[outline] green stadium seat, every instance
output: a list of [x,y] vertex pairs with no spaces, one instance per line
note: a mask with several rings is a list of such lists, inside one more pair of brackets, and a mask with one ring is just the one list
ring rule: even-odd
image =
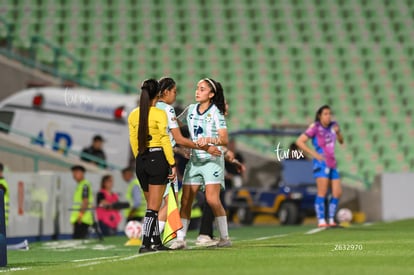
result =
[[[210,76],[222,82],[233,113],[245,112],[253,118],[245,121],[237,115],[232,115],[229,124],[239,127],[269,127],[275,123],[306,123],[312,120],[316,109],[324,103],[331,104],[349,142],[349,151],[358,150],[358,161],[374,164],[343,165],[357,174],[370,176],[379,171],[398,168],[392,162],[383,140],[390,144],[397,144],[399,152],[406,152],[406,146],[399,144],[411,141],[407,137],[414,127],[412,118],[414,55],[413,39],[411,32],[412,1],[399,2],[306,0],[282,1],[210,1],[174,1],[162,0],[152,1],[136,0],[114,1],[54,0],[20,1],[11,0],[1,4],[0,14],[12,23],[16,30],[14,46],[29,49],[32,35],[41,35],[54,44],[64,47],[84,61],[86,77],[96,83],[100,73],[109,73],[129,83],[137,83],[144,78],[171,75],[179,82],[178,100],[185,103],[194,102],[195,82],[202,77]],[[45,47],[39,47],[38,58],[50,64],[54,57]],[[59,65],[68,72],[74,71],[68,60],[61,60]],[[410,156],[404,169],[414,166],[414,156]],[[343,153],[339,156],[342,163],[349,161],[350,155]],[[372,142],[371,148],[359,144],[361,140]],[[0,27],[0,37],[5,37],[5,30]],[[367,158],[371,149],[377,154]],[[253,142],[265,142],[259,138]]]

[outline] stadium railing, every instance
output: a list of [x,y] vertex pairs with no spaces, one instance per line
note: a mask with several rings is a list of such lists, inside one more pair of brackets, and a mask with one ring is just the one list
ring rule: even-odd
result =
[[[16,60],[27,66],[34,68],[39,69],[64,80],[71,81],[78,84],[78,85],[92,89],[104,89],[101,85],[105,82],[110,82],[116,85],[122,93],[127,93],[136,92],[137,89],[118,79],[113,76],[103,74],[99,76],[99,83],[94,83],[86,80],[86,75],[83,71],[84,64],[80,59],[65,49],[57,46],[41,36],[36,35],[31,37],[31,43],[28,50],[28,54],[23,54],[14,47],[13,44],[15,37],[15,33],[11,24],[4,18],[0,17],[0,24],[4,26],[6,30],[5,37],[5,47],[0,46],[0,54],[4,55],[9,58]],[[46,47],[50,52],[53,57],[50,65],[38,58],[38,51],[39,46]],[[59,64],[60,58],[65,58],[71,62],[74,65],[75,69],[73,73],[69,73],[62,69]]]
[[12,133],[24,138],[30,139],[30,144],[34,145],[39,144],[45,145],[49,148],[53,148],[53,151],[57,151],[62,152],[63,156],[72,158],[65,162],[51,156],[47,156],[39,155],[35,153],[27,152],[27,150],[12,148],[5,147],[0,145],[0,151],[23,156],[28,157],[32,159],[34,164],[34,172],[38,172],[39,168],[39,162],[42,161],[65,167],[69,167],[73,164],[69,162],[79,162],[80,156],[96,163],[100,166],[106,167],[111,170],[121,170],[121,167],[103,160],[92,155],[67,148],[62,148],[58,143],[45,141],[37,137],[22,131],[14,129],[2,122],[0,122],[0,132],[8,133]]

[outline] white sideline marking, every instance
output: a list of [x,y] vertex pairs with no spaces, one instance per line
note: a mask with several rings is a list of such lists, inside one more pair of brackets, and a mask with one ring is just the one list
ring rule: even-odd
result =
[[315,228],[310,230],[305,233],[306,234],[314,234],[322,231],[326,229],[326,227],[322,227],[320,228]]
[[80,262],[91,261],[100,260],[111,259],[119,257],[120,256],[110,256],[106,257],[99,257],[95,258],[83,259],[74,260],[71,262]]
[[254,239],[252,240],[256,240],[258,241],[270,239],[275,238],[279,238],[288,236],[288,234],[278,234],[280,235],[267,236]]
[[[130,260],[136,258],[140,257],[157,253],[159,253],[158,251],[156,252],[141,254],[137,254],[120,258],[118,256],[114,257],[108,257],[108,259],[104,259],[100,261],[95,261],[87,263],[77,265],[76,267],[84,267],[89,266],[96,265],[104,263],[113,262]],[[91,260],[90,258],[89,260]]]
[[[261,237],[252,239],[249,239],[237,240],[230,238],[232,242],[236,243],[250,241],[259,241],[271,239],[276,238],[280,238],[288,236],[288,234],[277,234],[279,235],[274,235]],[[187,246],[187,249],[192,250],[190,249],[208,248],[218,248],[215,246],[210,246],[212,247],[204,246],[198,246],[194,245],[196,246]]]
[[252,239],[235,240],[235,242],[239,242],[254,241],[258,241],[270,239],[275,238],[280,238],[288,236],[288,234],[277,234],[279,235],[274,235],[261,237]]
[[12,268],[8,269],[0,270],[0,273],[8,272],[12,272],[26,270],[31,269],[29,268]]

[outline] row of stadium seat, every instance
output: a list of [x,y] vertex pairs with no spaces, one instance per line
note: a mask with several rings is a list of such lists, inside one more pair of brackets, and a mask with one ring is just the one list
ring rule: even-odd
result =
[[[273,44],[276,40],[280,43],[316,43],[371,42],[375,43],[391,41],[410,42],[413,36],[409,27],[413,23],[412,19],[413,7],[407,3],[397,4],[395,8],[378,1],[370,1],[366,10],[363,4],[357,2],[355,6],[348,6],[333,2],[304,4],[297,9],[293,3],[276,1],[269,6],[266,2],[255,5],[237,2],[227,6],[220,1],[207,4],[203,2],[190,5],[182,5],[183,1],[161,1],[158,5],[139,1],[135,2],[125,1],[105,1],[101,2],[77,1],[60,2],[48,1],[10,1],[2,9],[2,14],[11,19],[16,25],[16,29],[21,30],[28,26],[47,37],[62,43],[75,37],[87,38],[94,35],[101,42],[112,43],[121,40],[125,40],[136,43],[153,39],[157,43],[180,39],[183,43],[188,43],[198,36],[197,41],[212,43],[217,36],[221,42],[266,43]],[[170,15],[166,21],[162,16],[166,14]],[[206,8],[211,8],[213,12],[207,12]],[[193,24],[184,24],[190,20]],[[56,17],[49,17],[52,13]]]
[[[315,110],[322,104],[329,103],[345,134],[346,146],[338,148],[340,169],[371,178],[375,173],[383,171],[397,171],[414,169],[414,148],[411,141],[414,137],[413,107],[414,65],[413,31],[414,1],[324,0],[266,0],[261,1],[245,0],[236,1],[224,0],[157,0],[151,1],[137,0],[103,1],[81,0],[7,0],[0,6],[0,14],[13,24],[16,33],[14,42],[17,47],[30,48],[32,35],[41,35],[52,42],[65,48],[84,61],[84,78],[97,82],[100,74],[110,74],[135,86],[144,78],[171,75],[179,83],[178,100],[183,104],[193,103],[196,81],[208,75],[222,82],[230,106],[229,129],[266,128],[281,124],[308,124],[312,122]],[[294,139],[284,138],[247,137],[241,139],[246,145],[273,156],[275,143],[280,140],[288,144]],[[39,45],[36,52],[38,59],[48,63],[53,63],[53,55],[49,49]],[[60,69],[67,72],[75,71],[76,64],[64,58],[58,62]],[[5,31],[0,28],[0,37],[4,37]],[[116,88],[107,83],[107,88]]]

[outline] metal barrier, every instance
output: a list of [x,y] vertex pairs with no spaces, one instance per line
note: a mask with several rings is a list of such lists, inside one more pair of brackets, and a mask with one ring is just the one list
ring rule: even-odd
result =
[[[0,25],[2,24],[6,30],[5,38],[6,38],[5,48],[0,47],[0,54],[7,56],[7,57],[18,61],[30,67],[39,69],[59,78],[77,83],[78,85],[92,89],[105,89],[104,82],[108,82],[116,84],[123,93],[139,92],[137,88],[128,84],[123,81],[118,79],[113,76],[106,74],[98,75],[96,84],[86,80],[85,74],[83,70],[84,66],[84,62],[65,49],[60,47],[45,39],[44,37],[36,35],[31,37],[31,42],[28,49],[29,57],[23,55],[16,52],[13,45],[15,34],[13,27],[6,19],[0,17]],[[50,49],[53,59],[50,65],[38,59],[38,49],[40,45]],[[75,73],[69,73],[59,67],[59,60],[62,58],[66,58],[72,62],[76,68]]]
[[[111,170],[121,170],[122,168],[117,165],[108,162],[94,156],[86,153],[73,150],[69,148],[60,148],[60,145],[54,142],[50,142],[43,140],[39,140],[39,138],[22,131],[13,129],[6,124],[0,121],[0,131],[11,133],[27,138],[32,142],[27,144],[33,144],[33,141],[40,142],[47,145],[51,148],[54,148],[63,152],[66,157],[74,156],[78,159],[85,158],[96,163],[102,167],[106,167]],[[28,152],[22,149],[11,148],[5,147],[0,145],[0,151],[23,156],[28,157],[32,159],[34,163],[34,170],[36,173],[39,169],[39,162],[42,161],[65,167],[69,167],[72,165],[70,164],[55,158],[36,154],[37,153]]]

